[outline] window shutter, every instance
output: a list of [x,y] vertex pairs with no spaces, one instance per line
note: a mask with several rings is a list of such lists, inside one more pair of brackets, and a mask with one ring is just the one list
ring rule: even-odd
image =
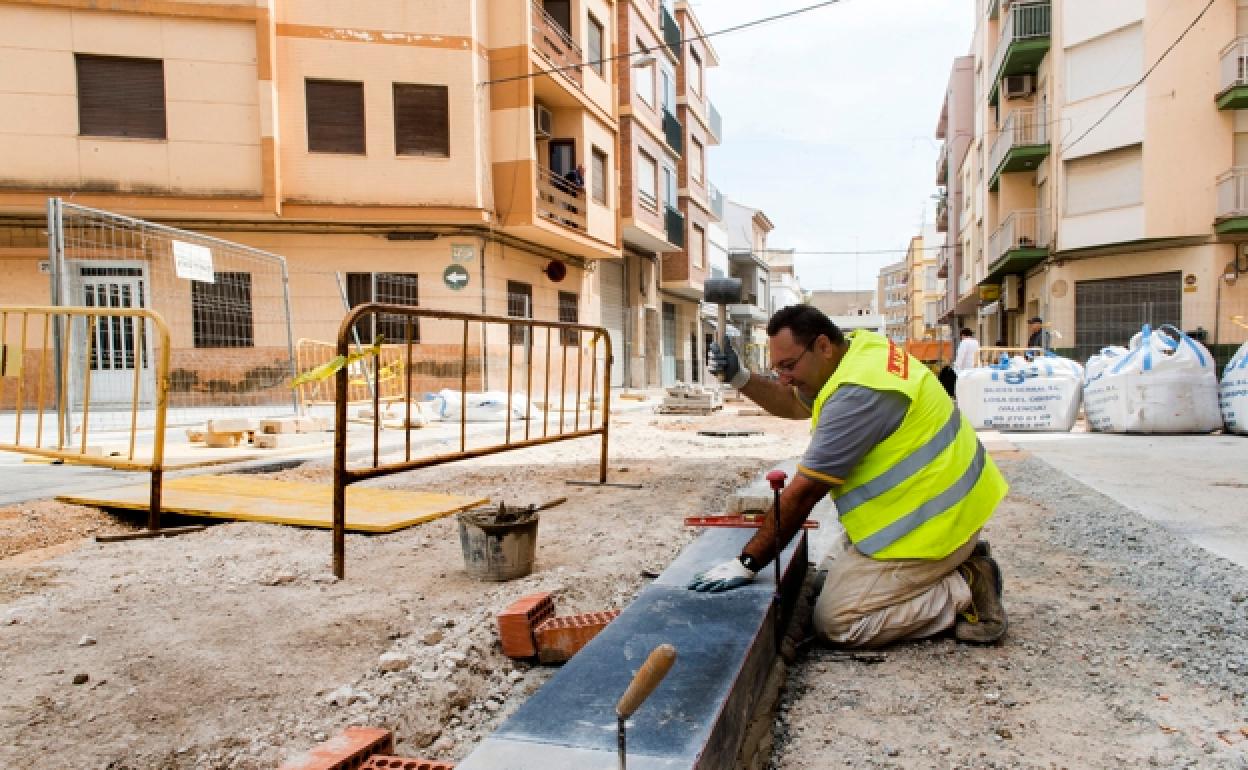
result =
[[447,86],[394,83],[393,87],[395,131],[395,149],[397,155],[411,155],[449,157],[449,124],[448,91]]
[[80,136],[109,136],[160,139],[166,139],[165,99],[163,60],[77,54],[75,58],[77,77]]
[[366,151],[363,83],[357,82],[308,79],[305,84],[307,115],[308,148],[309,152],[321,152],[364,155]]

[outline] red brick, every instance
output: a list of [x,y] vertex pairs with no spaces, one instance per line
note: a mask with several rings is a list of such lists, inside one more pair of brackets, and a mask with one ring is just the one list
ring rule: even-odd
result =
[[454,770],[454,764],[438,761],[393,756],[373,755],[364,764],[360,766],[359,770]]
[[552,618],[541,623],[536,629],[536,637],[539,660],[543,663],[560,663],[568,660],[587,644],[612,620],[619,615],[619,610],[613,610]]
[[536,656],[538,651],[535,641],[535,628],[541,623],[554,615],[555,611],[553,600],[550,593],[543,592],[528,595],[517,600],[497,616],[498,627],[503,653],[511,658],[526,658]]
[[312,748],[307,752],[288,760],[280,766],[280,770],[358,770],[369,757],[376,754],[386,754],[393,751],[393,733],[387,729],[363,727],[349,727],[342,733]]

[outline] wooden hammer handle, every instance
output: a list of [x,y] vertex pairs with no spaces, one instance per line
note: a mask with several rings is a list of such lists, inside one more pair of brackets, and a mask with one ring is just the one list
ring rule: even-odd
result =
[[639,708],[668,673],[676,658],[676,649],[673,645],[665,643],[654,648],[635,676],[618,702],[616,708],[617,715],[622,718],[628,718]]

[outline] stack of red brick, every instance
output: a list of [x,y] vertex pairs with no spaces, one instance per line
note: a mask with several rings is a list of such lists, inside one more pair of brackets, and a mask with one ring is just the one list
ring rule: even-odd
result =
[[565,663],[590,641],[612,620],[619,614],[618,610],[592,612],[555,618],[554,601],[549,593],[537,593],[520,598],[497,616],[500,638],[504,654],[513,658],[537,658],[543,663]]
[[453,770],[454,764],[437,761],[393,756],[394,744],[392,732],[381,728],[349,727],[341,734],[312,748],[306,753],[284,763],[279,770]]

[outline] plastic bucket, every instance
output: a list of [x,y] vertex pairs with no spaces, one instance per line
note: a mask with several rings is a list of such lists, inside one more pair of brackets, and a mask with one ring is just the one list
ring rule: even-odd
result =
[[458,514],[460,540],[466,571],[473,577],[484,581],[499,582],[527,576],[532,572],[535,559],[539,514],[531,508],[480,509]]

